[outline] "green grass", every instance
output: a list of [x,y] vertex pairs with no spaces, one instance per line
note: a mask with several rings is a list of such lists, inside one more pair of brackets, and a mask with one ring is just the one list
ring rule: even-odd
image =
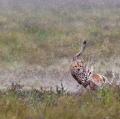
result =
[[119,119],[120,117],[120,87],[114,87],[116,88],[111,87],[105,88],[99,91],[96,91],[84,93],[79,93],[71,94],[64,92],[63,86],[59,89],[56,88],[56,92],[52,92],[52,90],[48,92],[47,92],[43,90],[39,90],[33,89],[29,91],[22,90],[18,88],[16,88],[19,84],[15,84],[9,89],[5,91],[0,93],[0,111],[1,119],[8,119],[6,118],[15,119],[57,119],[55,118],[64,119],[92,119],[101,119],[105,118],[114,119]]

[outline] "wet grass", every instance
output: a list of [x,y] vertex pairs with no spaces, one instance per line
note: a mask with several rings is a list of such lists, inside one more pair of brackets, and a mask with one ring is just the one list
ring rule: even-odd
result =
[[113,119],[119,119],[120,117],[120,87],[116,86],[115,88],[111,87],[105,88],[99,91],[96,91],[84,93],[83,92],[79,93],[70,94],[65,91],[63,87],[56,88],[56,92],[50,91],[46,91],[42,90],[42,88],[39,90],[34,89],[30,90],[21,90],[18,84],[13,84],[12,87],[5,91],[1,91],[0,94],[0,114],[2,119],[8,119],[6,118],[17,119],[54,119],[58,118],[61,119],[80,119],[78,118],[85,119],[94,119],[92,118],[99,119],[108,119],[106,118]]

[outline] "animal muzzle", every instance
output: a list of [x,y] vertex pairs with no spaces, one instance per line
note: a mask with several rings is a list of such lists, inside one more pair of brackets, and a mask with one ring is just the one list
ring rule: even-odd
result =
[[84,71],[81,69],[76,69],[75,73],[78,74],[80,74]]

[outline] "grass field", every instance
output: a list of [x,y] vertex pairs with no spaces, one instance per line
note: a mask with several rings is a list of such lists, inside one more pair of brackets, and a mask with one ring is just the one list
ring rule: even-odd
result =
[[59,90],[56,86],[56,92],[52,92],[52,90],[48,92],[47,92],[43,90],[39,90],[33,89],[29,91],[21,91],[19,88],[18,84],[13,84],[12,87],[7,90],[0,93],[0,111],[1,119],[8,119],[6,118],[15,119],[57,119],[55,118],[64,119],[94,119],[119,119],[120,117],[120,87],[118,86],[117,85],[114,89],[113,87],[105,88],[100,91],[83,93],[83,92],[76,93],[72,94],[66,93],[63,87],[59,88]]
[[99,57],[98,62],[103,59],[107,59],[113,57],[117,57],[120,53],[119,54],[120,23],[120,19],[119,14],[120,10],[119,8],[119,4],[115,6],[111,6],[108,4],[103,6],[91,4],[87,3],[81,4],[81,2],[76,3],[70,3],[66,1],[63,5],[61,0],[60,4],[59,4],[48,1],[48,3],[42,1],[38,4],[38,0],[36,2],[32,2],[32,0],[28,2],[23,0],[24,1],[16,1],[12,1],[5,4],[1,4],[0,11],[0,47],[1,45],[0,54],[0,62],[3,64],[17,62],[19,63],[36,64],[44,66],[45,65],[49,65],[57,61],[57,59],[67,58],[68,59],[72,57],[81,48],[81,44],[85,38],[88,43],[88,47],[82,57],[86,60],[91,56],[97,53],[95,57]]
[[[0,0],[0,89],[6,88],[0,91],[0,119],[58,119],[56,118],[65,119],[120,119],[120,87],[118,86],[106,88],[101,91],[86,93],[82,87],[77,93],[69,93],[63,89],[73,92],[75,92],[76,83],[70,74],[69,69],[72,58],[81,48],[81,44],[85,39],[87,42],[87,48],[80,58],[86,62],[89,66],[94,65],[94,72],[99,72],[105,75],[110,80],[120,81],[120,10],[120,4],[119,0],[74,0],[74,2],[70,0],[7,0]],[[23,90],[15,88],[17,84],[24,85],[24,87],[29,85],[33,89],[29,90]],[[13,82],[18,83],[10,87]],[[45,91],[48,87],[52,91]],[[60,85],[62,81],[64,85]],[[54,88],[54,93],[51,89]],[[67,85],[67,88],[63,86]],[[36,87],[40,90],[35,89]]]

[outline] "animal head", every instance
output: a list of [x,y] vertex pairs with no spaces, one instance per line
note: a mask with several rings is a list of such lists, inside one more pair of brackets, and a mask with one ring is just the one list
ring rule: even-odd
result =
[[88,67],[89,66],[86,66],[84,72],[83,71],[84,77],[82,80],[82,82],[87,82],[85,81],[91,80],[91,77],[93,73],[93,65],[90,70]]
[[72,72],[70,73],[73,73],[77,75],[80,75],[82,72],[83,74],[83,72],[85,69],[85,65],[84,61],[78,60],[77,60],[73,62],[71,66],[71,70]]

